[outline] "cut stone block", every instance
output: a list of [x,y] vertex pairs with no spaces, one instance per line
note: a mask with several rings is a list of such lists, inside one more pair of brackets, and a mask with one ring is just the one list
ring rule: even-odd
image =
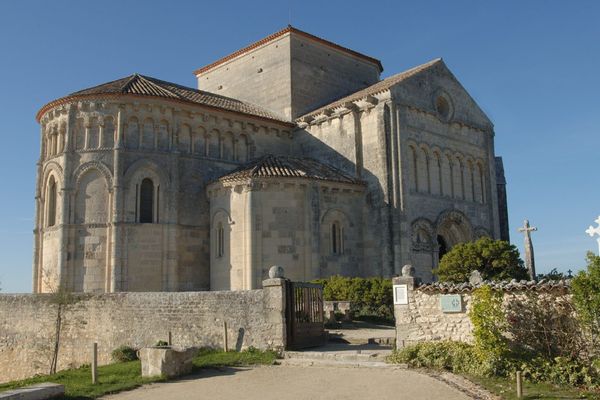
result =
[[149,347],[140,349],[139,353],[139,357],[141,361],[142,369],[142,377],[150,377],[159,376],[174,377],[190,373],[192,369],[192,361],[198,352],[197,348],[150,347]]

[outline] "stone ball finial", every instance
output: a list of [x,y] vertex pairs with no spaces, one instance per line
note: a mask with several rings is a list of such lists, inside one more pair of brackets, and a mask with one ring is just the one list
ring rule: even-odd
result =
[[268,274],[270,279],[280,278],[284,278],[284,268],[280,266],[275,266],[277,265],[270,267]]
[[408,264],[406,265],[404,265],[402,269],[402,276],[405,277],[414,277],[415,275],[415,269],[412,265]]
[[481,273],[477,270],[473,270],[470,274],[469,279],[469,283],[472,285],[479,285],[483,283],[483,279]]

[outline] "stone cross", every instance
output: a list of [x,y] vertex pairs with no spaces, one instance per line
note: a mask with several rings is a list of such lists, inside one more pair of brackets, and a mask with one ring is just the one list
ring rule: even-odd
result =
[[598,226],[594,228],[594,227],[590,225],[588,229],[585,232],[591,237],[595,236],[593,235],[597,235],[599,236],[597,240],[599,248],[598,256],[599,255],[600,257],[600,215],[595,221],[598,225]]
[[518,231],[524,233],[525,239],[524,241],[525,245],[525,263],[529,273],[531,280],[536,280],[535,266],[534,253],[533,247],[531,239],[531,232],[537,231],[537,227],[531,227],[528,220],[524,220],[524,226],[518,229]]

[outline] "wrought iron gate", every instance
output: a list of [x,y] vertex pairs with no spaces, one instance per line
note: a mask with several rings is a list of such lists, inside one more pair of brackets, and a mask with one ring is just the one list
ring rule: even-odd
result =
[[324,328],[323,293],[322,285],[300,282],[292,282],[288,281],[286,284],[286,301],[287,345],[287,349],[296,349],[319,346],[325,343],[327,338]]

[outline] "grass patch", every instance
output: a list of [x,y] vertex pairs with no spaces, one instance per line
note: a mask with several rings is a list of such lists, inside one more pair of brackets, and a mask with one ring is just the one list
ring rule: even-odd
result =
[[166,380],[160,377],[152,378],[141,378],[141,365],[140,361],[131,361],[129,362],[119,363],[98,367],[98,383],[92,386],[91,379],[91,366],[86,366],[69,370],[61,371],[53,375],[45,375],[18,381],[11,382],[0,385],[0,391],[9,390],[44,382],[51,382],[65,385],[65,398],[70,399],[84,399],[95,398],[107,394],[135,388],[147,383],[162,381]]
[[193,361],[194,369],[235,366],[266,365],[273,365],[277,357],[277,353],[273,351],[262,351],[252,348],[241,352],[230,351],[226,352],[221,350],[207,349],[201,349],[198,355]]
[[[547,383],[534,383],[523,381],[523,399],[583,399],[600,400],[600,393],[583,391],[576,388],[561,387]],[[469,380],[485,388],[491,392],[507,400],[517,400],[516,391],[516,384],[515,380],[510,380],[506,378],[492,377],[484,377],[465,375]]]
[[[117,392],[133,389],[148,383],[166,381],[163,377],[141,378],[141,362],[137,361],[118,363],[98,367],[98,384],[92,385],[91,381],[91,366],[85,366],[75,369],[61,371],[53,375],[38,376],[23,380],[0,384],[0,392],[44,382],[51,382],[65,385],[65,399],[90,399]],[[193,371],[197,372],[205,368],[209,368],[233,366],[272,365],[277,357],[277,353],[270,351],[262,351],[250,348],[250,349],[240,352],[205,349],[201,349],[193,361]]]

